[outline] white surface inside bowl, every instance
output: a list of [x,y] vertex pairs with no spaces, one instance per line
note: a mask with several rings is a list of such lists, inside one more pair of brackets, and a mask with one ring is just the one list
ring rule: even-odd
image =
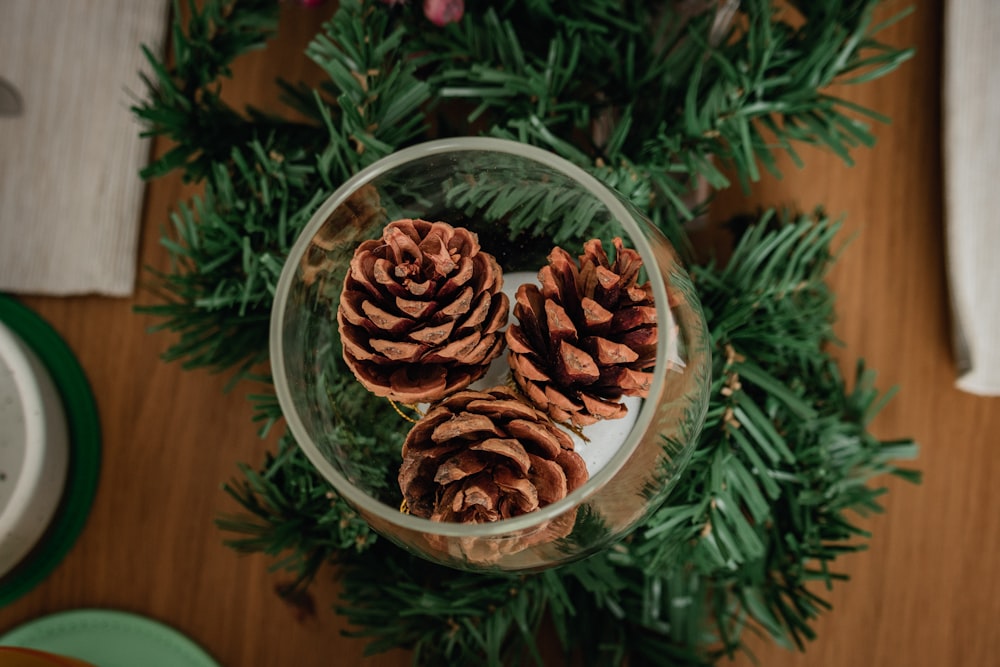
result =
[[[590,476],[594,475],[607,464],[624,444],[636,420],[642,402],[642,398],[625,396],[621,399],[629,411],[620,419],[599,421],[582,429],[580,434],[564,429],[574,442],[575,450],[585,462]],[[482,389],[506,383],[510,372],[506,352],[493,361],[484,378],[471,385],[476,389]],[[504,274],[504,282],[502,290],[509,298],[511,313],[509,322],[516,322],[513,311],[517,289],[523,284],[538,282],[536,272],[519,271]]]
[[0,322],[0,576],[6,574],[23,559],[38,542],[51,522],[63,493],[67,474],[69,447],[64,408],[50,376],[36,356],[14,332]]

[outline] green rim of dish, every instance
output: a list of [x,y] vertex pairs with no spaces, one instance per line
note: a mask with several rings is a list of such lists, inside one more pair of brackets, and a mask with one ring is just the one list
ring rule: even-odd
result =
[[12,330],[36,355],[48,371],[60,395],[65,413],[70,447],[66,486],[51,525],[29,555],[0,580],[0,607],[7,606],[31,590],[54,570],[68,553],[84,527],[95,496],[101,466],[101,441],[100,424],[95,400],[85,373],[71,350],[55,330],[37,314],[9,296],[0,293],[0,321]]
[[79,609],[60,612],[33,620],[0,635],[0,644],[52,652],[99,665],[165,665],[189,667],[219,667],[218,663],[200,645],[174,628],[154,619],[127,612],[108,609]]

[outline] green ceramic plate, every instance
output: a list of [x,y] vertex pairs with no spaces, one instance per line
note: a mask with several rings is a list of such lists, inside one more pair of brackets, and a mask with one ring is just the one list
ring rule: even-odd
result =
[[10,297],[0,294],[0,320],[32,350],[48,371],[59,393],[65,412],[70,443],[69,464],[64,494],[51,525],[34,549],[24,560],[0,580],[0,607],[6,606],[26,593],[46,577],[59,564],[75,542],[83,528],[90,510],[98,482],[101,454],[99,417],[88,381],[76,357],[55,330],[35,313]]
[[59,613],[34,620],[16,628],[0,637],[0,644],[40,650],[93,663],[97,667],[220,667],[215,661],[195,643],[172,628],[151,619],[119,611],[92,609],[83,609]]

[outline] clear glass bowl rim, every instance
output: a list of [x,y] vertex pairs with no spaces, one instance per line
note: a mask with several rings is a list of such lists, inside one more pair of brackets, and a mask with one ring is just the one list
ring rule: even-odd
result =
[[656,365],[650,391],[626,440],[608,463],[589,478],[585,484],[559,501],[525,515],[492,523],[469,524],[434,521],[406,514],[373,498],[356,487],[329,462],[313,442],[297,413],[286,378],[285,363],[282,355],[284,314],[299,262],[313,237],[328,217],[356,189],[395,168],[412,161],[437,155],[466,151],[500,152],[537,162],[576,181],[606,206],[609,212],[628,234],[633,245],[642,258],[653,290],[658,320],[665,321],[663,309],[668,302],[663,276],[646,235],[650,233],[661,236],[663,244],[671,245],[658,229],[650,223],[648,231],[641,229],[634,216],[615,192],[578,166],[547,150],[511,140],[482,137],[459,137],[423,142],[389,154],[361,170],[336,189],[319,208],[303,229],[289,253],[278,281],[270,318],[269,352],[272,375],[281,410],[296,442],[313,464],[345,500],[389,523],[410,531],[456,538],[497,537],[543,525],[584,502],[607,485],[632,455],[652,421],[664,384],[667,353],[666,337],[658,336]]

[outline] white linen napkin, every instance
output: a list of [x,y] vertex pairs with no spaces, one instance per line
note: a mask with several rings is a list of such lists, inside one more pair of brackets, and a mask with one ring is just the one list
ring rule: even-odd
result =
[[994,0],[949,0],[947,4],[944,39],[943,138],[947,255],[954,324],[954,344],[958,366],[957,387],[964,391],[985,395],[1000,395],[1000,72],[997,68],[1000,57],[1000,3]]
[[137,171],[149,160],[149,141],[138,138],[141,128],[128,109],[144,93],[138,71],[148,70],[139,45],[144,44],[161,53],[169,4],[164,0],[79,0],[56,2],[49,0],[0,0],[0,77],[15,87],[21,99],[21,112],[15,116],[0,115],[0,290],[63,295],[93,292],[124,297],[134,291],[138,238],[144,188]]

